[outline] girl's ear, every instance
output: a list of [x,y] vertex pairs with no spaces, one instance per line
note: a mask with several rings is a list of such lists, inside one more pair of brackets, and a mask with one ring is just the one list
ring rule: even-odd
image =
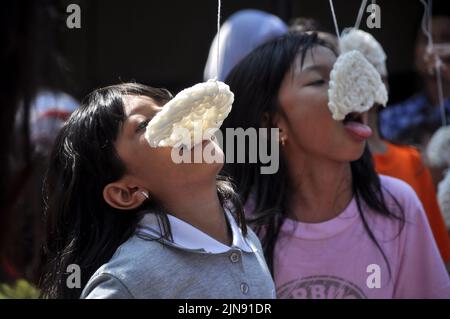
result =
[[284,143],[288,138],[288,124],[284,115],[285,114],[279,114],[281,113],[277,112],[273,115],[272,120],[272,124],[273,126],[278,128],[279,129],[279,133],[278,137],[280,142],[284,147]]
[[118,181],[109,184],[104,187],[103,192],[103,196],[105,201],[112,207],[117,209],[126,210],[131,210],[136,208],[140,206],[147,198],[143,194],[144,191],[147,195],[147,192],[137,187],[130,187],[123,181]]

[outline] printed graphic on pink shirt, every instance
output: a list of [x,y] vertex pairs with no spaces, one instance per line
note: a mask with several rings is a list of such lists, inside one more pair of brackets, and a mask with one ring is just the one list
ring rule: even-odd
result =
[[277,297],[283,299],[366,299],[367,297],[359,287],[352,283],[341,278],[333,276],[310,276],[288,282],[277,289]]

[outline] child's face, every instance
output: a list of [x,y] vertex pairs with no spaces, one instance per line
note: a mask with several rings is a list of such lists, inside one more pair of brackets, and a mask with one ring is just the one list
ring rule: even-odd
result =
[[[358,159],[363,153],[365,141],[356,139],[345,129],[342,121],[336,121],[332,119],[332,115],[328,107],[328,100],[329,76],[336,59],[335,54],[328,48],[321,46],[317,46],[307,52],[302,67],[299,59],[286,75],[281,85],[278,98],[281,109],[278,126],[286,134],[288,142],[283,149],[287,158],[295,159],[299,157],[311,156],[332,159],[330,160],[348,162]],[[367,124],[367,111],[362,116],[363,123]]]
[[[152,98],[145,96],[134,96],[128,95],[123,97],[125,108],[126,119],[116,142],[116,149],[119,156],[124,163],[127,169],[127,178],[133,180],[135,184],[149,191],[151,196],[160,200],[168,197],[167,194],[183,191],[183,189],[195,187],[203,183],[209,183],[216,180],[216,176],[223,164],[221,163],[214,163],[210,164],[204,163],[191,164],[187,163],[176,164],[172,159],[171,155],[172,147],[151,147],[145,139],[144,134],[148,123],[162,108]],[[223,156],[223,152],[215,142],[207,142],[214,145],[214,150]],[[193,150],[186,152],[194,152],[194,147]]]

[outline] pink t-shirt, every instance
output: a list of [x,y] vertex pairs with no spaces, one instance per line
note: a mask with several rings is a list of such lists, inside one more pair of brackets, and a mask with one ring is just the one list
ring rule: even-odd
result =
[[[450,298],[450,280],[435,242],[422,206],[415,193],[409,185],[397,179],[380,175],[382,187],[392,193],[403,208],[406,221],[403,229],[399,235],[399,222],[371,212],[364,206],[365,215],[371,229],[388,259],[392,273],[391,277],[382,255],[365,230],[354,198],[342,213],[334,219],[320,223],[303,223],[288,219],[282,224],[274,255],[275,282],[278,298],[336,299],[347,298]],[[384,191],[386,203],[390,209],[398,209],[390,195]]]

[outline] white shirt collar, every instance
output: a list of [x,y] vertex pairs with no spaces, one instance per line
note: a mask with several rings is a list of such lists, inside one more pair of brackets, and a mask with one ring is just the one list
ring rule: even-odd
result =
[[[232,233],[232,247],[228,246],[216,240],[210,236],[184,221],[172,215],[167,214],[171,229],[172,232],[173,244],[181,248],[191,250],[203,250],[208,253],[218,254],[227,252],[234,248],[238,248],[243,251],[248,252],[256,252],[256,248],[247,241],[231,213],[227,210],[225,210],[226,214]],[[138,228],[138,233],[142,233],[149,236],[159,238],[161,235],[158,217],[153,213],[146,213],[139,223]]]

